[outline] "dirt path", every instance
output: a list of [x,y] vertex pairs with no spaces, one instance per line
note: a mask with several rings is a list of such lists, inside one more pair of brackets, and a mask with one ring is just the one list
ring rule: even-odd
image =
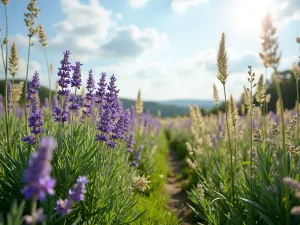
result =
[[178,215],[178,217],[182,219],[182,224],[185,225],[190,225],[194,224],[190,215],[189,214],[189,210],[187,205],[186,204],[188,200],[186,193],[182,190],[180,181],[177,179],[177,175],[181,173],[182,169],[182,162],[176,158],[175,154],[171,150],[168,160],[172,169],[172,174],[169,175],[167,184],[166,185],[166,190],[167,192],[170,196],[171,197],[167,207],[173,211]]

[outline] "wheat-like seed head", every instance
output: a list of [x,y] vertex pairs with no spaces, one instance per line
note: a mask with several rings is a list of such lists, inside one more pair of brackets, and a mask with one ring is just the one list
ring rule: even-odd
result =
[[299,80],[300,78],[300,67],[295,63],[293,63],[292,68],[292,70],[296,79]]
[[279,98],[276,103],[276,113],[279,115],[281,115],[281,109],[280,111],[281,107],[281,102]]
[[219,97],[217,88],[215,84],[213,84],[213,97],[216,105],[218,106],[219,104]]
[[28,28],[29,33],[28,34],[29,37],[32,37],[38,33],[39,31],[38,27],[35,27],[35,20],[38,16],[38,14],[40,11],[40,10],[36,5],[36,0],[31,0],[27,7],[28,13],[24,13],[24,17],[25,24]]
[[43,47],[47,47],[48,46],[46,34],[44,29],[43,25],[40,24],[38,27],[39,39],[39,41]]
[[9,57],[9,71],[13,77],[16,75],[19,69],[19,56],[16,42],[13,42],[11,49],[11,53]]
[[276,29],[273,25],[271,16],[268,12],[264,17],[262,21],[262,33],[261,38],[262,46],[263,48],[261,53],[259,54],[265,67],[268,67],[277,68],[279,64],[281,56],[281,53],[278,54],[279,45],[278,44],[277,37],[273,37],[276,33]]
[[259,79],[257,85],[257,91],[255,97],[257,102],[259,103],[263,103],[265,99],[266,91],[264,84],[264,79],[263,74],[262,74]]
[[221,41],[220,41],[218,53],[217,59],[218,67],[218,72],[217,77],[223,85],[225,85],[227,77],[228,77],[228,61],[226,49],[226,44],[225,35],[226,34],[222,33]]
[[24,87],[24,82],[19,82],[21,83],[13,84],[12,86],[12,90],[11,95],[12,93],[11,100],[12,98],[12,103],[18,103],[20,100],[22,95],[23,85]]
[[1,0],[1,1],[6,7],[8,5],[10,1],[8,0]]
[[230,116],[231,124],[233,128],[236,128],[238,117],[238,110],[235,103],[232,94],[230,97],[229,104],[230,114],[229,114]]
[[194,111],[195,119],[194,121],[199,128],[201,129],[203,124],[203,117],[201,112],[198,106],[196,105],[194,105]]
[[136,103],[136,111],[138,114],[142,114],[143,112],[143,102],[141,96],[141,90],[139,89],[137,98]]

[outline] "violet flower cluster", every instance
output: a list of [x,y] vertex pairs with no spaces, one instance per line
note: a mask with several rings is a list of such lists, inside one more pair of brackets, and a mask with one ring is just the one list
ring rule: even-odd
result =
[[63,60],[60,61],[61,65],[61,69],[60,67],[57,75],[61,78],[58,81],[58,83],[61,88],[62,89],[57,92],[57,94],[61,96],[69,96],[70,90],[69,91],[68,86],[70,83],[70,73],[72,69],[70,61],[70,54],[71,54],[69,50],[66,50],[64,53],[63,52],[64,56]]
[[57,202],[57,204],[55,210],[57,210],[62,216],[65,215],[69,214],[72,210],[74,203],[85,200],[86,186],[86,184],[90,181],[84,176],[79,176],[73,190],[69,190],[69,198],[64,200],[60,199]]
[[47,194],[54,195],[54,189],[56,182],[56,180],[50,176],[52,168],[50,163],[53,154],[53,150],[55,146],[55,142],[53,138],[49,137],[42,139],[38,151],[33,154],[29,163],[29,168],[25,172],[25,176],[24,180],[27,184],[22,191],[26,199],[33,197],[43,201],[46,197]]
[[141,155],[141,151],[143,150],[144,146],[142,145],[140,145],[138,149],[139,150],[137,150],[132,162],[132,166],[137,167],[140,165]]
[[61,105],[62,109],[58,106],[55,106],[53,110],[53,114],[54,116],[55,122],[59,122],[63,123],[67,121],[69,112],[68,109],[67,102],[70,91],[68,88],[69,84],[71,83],[70,78],[70,72],[72,71],[72,67],[70,61],[70,54],[71,54],[69,50],[64,51],[64,59],[60,61],[61,65],[57,74],[60,78],[57,83],[62,88],[56,93],[61,97],[61,101],[64,103]]
[[[40,87],[40,81],[38,72],[36,71],[34,74],[33,78],[31,82],[29,82],[28,87],[29,85],[26,96],[27,98],[27,102],[29,102],[31,102],[36,95],[38,94],[38,90]],[[31,105],[28,103],[27,106],[28,107]]]
[[127,151],[129,152],[133,152],[134,150],[135,141],[134,138],[134,132],[131,132],[131,133],[128,140],[127,147]]
[[[102,83],[102,88],[100,85],[100,89],[101,90],[96,93],[99,97],[101,93],[101,99],[98,98],[100,104],[102,101],[102,110],[100,115],[100,119],[98,125],[98,129],[101,133],[97,135],[96,140],[100,140],[101,141],[106,142],[107,145],[112,148],[115,148],[117,145],[115,140],[119,138],[120,134],[123,135],[124,131],[119,131],[120,126],[116,127],[116,120],[118,119],[121,109],[118,102],[118,97],[119,89],[118,91],[115,84],[116,80],[116,79],[114,75],[110,78],[110,82],[107,88],[107,91],[103,97],[102,93],[103,95],[103,90],[102,90],[105,85],[106,84]],[[104,73],[102,73],[102,77],[104,77]],[[121,120],[120,123],[124,123]],[[101,86],[101,82],[100,80],[100,84]],[[125,119],[120,119],[123,120]]]
[[106,91],[106,85],[107,87],[106,78],[106,73],[102,72],[101,77],[98,84],[99,87],[98,88],[95,95],[95,101],[97,108],[101,114],[102,109],[102,105],[104,104],[106,100],[106,95],[105,97]]
[[28,142],[32,145],[36,143],[36,139],[38,135],[43,133],[44,132],[43,125],[43,116],[42,111],[39,107],[39,102],[37,98],[38,92],[37,88],[40,88],[39,75],[36,71],[31,82],[29,82],[29,87],[27,95],[27,99],[30,101],[31,105],[31,113],[29,119],[29,127],[31,127],[32,128],[31,133],[32,135],[27,136],[22,139],[24,142]]
[[94,97],[94,93],[93,92],[95,88],[95,80],[93,78],[93,74],[91,69],[89,72],[89,76],[87,82],[87,87],[86,87],[88,92],[87,93],[84,100],[84,105],[85,109],[83,111],[83,121],[84,121],[86,117],[90,117],[92,113],[92,106]]
[[80,89],[81,85],[82,85],[81,74],[81,66],[84,64],[82,64],[78,61],[76,61],[75,64],[75,66],[72,66],[73,72],[74,70],[71,82],[71,87],[74,87]]

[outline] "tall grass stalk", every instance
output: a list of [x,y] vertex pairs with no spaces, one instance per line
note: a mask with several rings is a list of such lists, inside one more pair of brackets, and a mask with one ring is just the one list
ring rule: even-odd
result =
[[227,101],[226,92],[225,84],[223,84],[223,88],[225,101],[225,109],[226,123],[228,139],[230,154],[230,164],[231,182],[231,186],[232,190],[231,191],[231,195],[232,203],[234,203],[234,179],[233,162],[233,155],[231,142],[229,126],[228,115]]
[[[283,177],[288,177],[288,167],[287,160],[286,141],[285,132],[284,113],[283,104],[281,88],[280,87],[279,80],[280,78],[275,76],[279,76],[275,67],[274,69],[274,80],[278,97],[278,98],[280,102],[281,122],[282,128],[282,142],[283,162]],[[286,224],[290,224],[290,199],[289,201],[290,195],[290,191],[288,185],[285,185],[285,191],[286,219]]]
[[51,93],[51,76],[49,67],[49,63],[47,54],[46,47],[44,47],[44,53],[46,61],[48,75],[49,89],[48,100],[49,98],[49,105],[51,105],[51,96],[52,98]]
[[25,83],[24,100],[25,108],[24,106],[25,112],[25,129],[28,134],[28,123],[27,119],[28,117],[27,106],[26,108],[27,104],[27,97],[26,97],[28,85],[28,76],[29,68],[30,58],[31,44],[32,46],[31,40],[31,36],[29,36],[28,41],[28,46],[27,63],[26,72]]
[[[268,109],[267,96],[267,92],[265,94],[264,106],[263,110],[264,108],[263,118],[265,130],[264,137],[265,139],[267,136],[267,122],[266,117],[268,113]],[[265,85],[267,91],[267,80],[268,67],[265,67]]]
[[296,78],[296,84],[297,100],[296,106],[297,110],[296,108],[297,112],[297,130],[296,128],[297,135],[296,133],[297,140],[298,142],[299,134],[299,78]]
[[[8,152],[10,151],[9,128],[9,119],[8,102],[7,84],[8,76],[7,78],[8,74],[8,21],[7,10],[7,6],[8,5],[4,4],[5,14],[6,32],[6,38],[5,36],[6,42],[6,51],[5,62],[4,64],[3,50],[2,52],[2,56],[5,73],[5,114],[6,128],[6,132],[7,148]],[[2,49],[2,45],[1,43],[1,47]]]

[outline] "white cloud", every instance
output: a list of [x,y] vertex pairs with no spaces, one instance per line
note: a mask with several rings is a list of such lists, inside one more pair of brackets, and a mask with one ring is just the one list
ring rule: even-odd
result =
[[129,0],[129,3],[132,8],[137,8],[135,9],[145,7],[146,5],[149,1],[150,0]]
[[275,21],[275,26],[277,26],[279,28],[283,28],[285,27],[292,22],[300,20],[300,10],[296,10],[298,11],[294,11],[291,15],[287,15],[282,18],[279,20]]
[[123,15],[120,13],[116,13],[115,17],[116,17],[117,20],[122,20],[123,19]]
[[188,7],[194,6],[202,3],[205,3],[209,0],[172,0],[171,4],[171,8],[176,12],[182,14],[184,14]]
[[101,46],[101,54],[108,56],[119,57],[134,57],[138,56],[142,54],[146,51],[150,49],[154,49],[160,47],[167,46],[168,38],[166,34],[160,33],[155,29],[151,28],[140,29],[134,25],[128,25],[130,26],[119,27],[116,29],[114,37],[106,43]]
[[167,35],[159,32],[153,28],[140,28],[135,25],[123,26],[118,26],[117,22],[122,18],[122,14],[113,12],[103,7],[98,0],[92,0],[87,4],[83,4],[78,0],[74,0],[71,5],[68,0],[61,0],[61,7],[64,14],[66,14],[66,19],[55,24],[54,27],[56,33],[55,37],[49,39],[49,49],[61,52],[67,49],[71,50],[73,56],[86,61],[93,57],[99,57],[103,58],[108,57],[122,57],[127,58],[139,56],[148,50],[156,48],[167,42]]
[[[216,51],[212,50],[205,50],[189,57],[170,64],[166,64],[162,62],[152,61],[146,61],[145,59],[139,58],[124,62],[112,65],[99,67],[95,70],[97,75],[104,70],[110,76],[114,73],[118,79],[117,83],[120,90],[120,96],[133,99],[140,87],[143,94],[143,99],[148,100],[181,99],[186,98],[212,99],[212,85],[215,83],[221,87],[216,77]],[[255,61],[258,58],[250,53],[239,53],[233,49],[229,49],[228,54],[231,59],[229,64],[233,66],[228,79],[227,88],[228,93],[234,94],[235,99],[239,99],[244,87],[242,86],[247,85],[247,60],[251,59]],[[255,72],[263,71],[259,67],[258,63],[253,66]],[[240,63],[245,64],[244,66],[240,66]]]

